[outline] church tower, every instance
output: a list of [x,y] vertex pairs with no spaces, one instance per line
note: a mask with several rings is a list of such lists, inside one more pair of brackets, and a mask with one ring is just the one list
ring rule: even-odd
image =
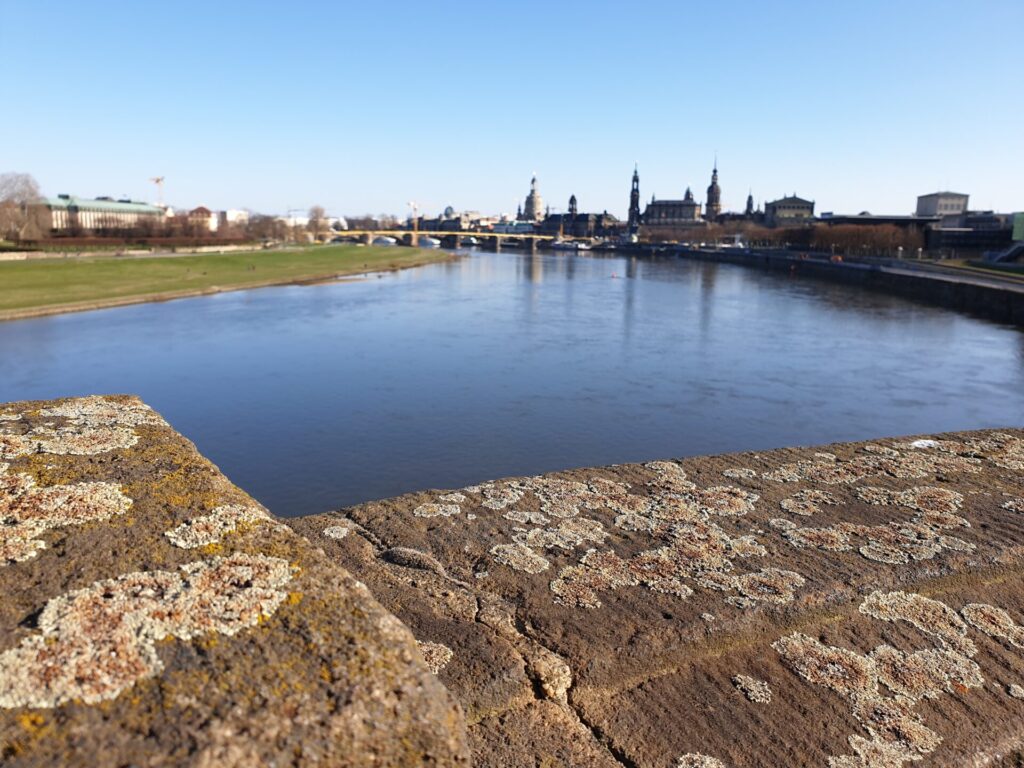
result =
[[721,192],[718,181],[717,161],[716,159],[714,166],[710,185],[707,189],[707,195],[705,209],[705,218],[709,221],[714,221],[721,215]]
[[754,201],[751,190],[748,194],[745,211],[745,216],[750,219],[754,213]]
[[577,216],[577,200],[574,194],[569,198],[568,211],[570,219],[574,220]]
[[538,191],[537,180],[535,174],[531,181],[530,191],[525,201],[522,215],[524,220],[536,222],[542,220],[544,216],[543,212],[544,208],[543,201]]
[[632,183],[628,216],[628,230],[629,234],[637,234],[641,223],[639,181],[638,171],[635,165]]

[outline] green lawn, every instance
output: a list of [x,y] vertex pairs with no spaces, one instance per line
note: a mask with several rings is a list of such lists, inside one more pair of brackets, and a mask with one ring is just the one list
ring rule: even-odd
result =
[[331,278],[340,275],[413,266],[449,258],[449,253],[414,248],[364,247],[347,245],[318,246],[286,251],[264,251],[245,253],[190,255],[155,258],[121,258],[100,256],[87,258],[0,262],[0,319],[35,310],[68,309],[129,299],[165,298],[218,288],[223,289]]

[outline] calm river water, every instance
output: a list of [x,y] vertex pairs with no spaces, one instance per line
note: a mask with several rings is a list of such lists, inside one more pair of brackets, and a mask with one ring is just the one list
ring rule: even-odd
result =
[[311,513],[418,489],[456,487],[486,479],[588,465],[1024,423],[1024,335],[1015,329],[860,289],[737,267],[688,261],[481,253],[453,262],[343,283],[265,289],[0,324],[0,401],[102,393],[136,393],[157,409],[236,482],[281,516]]

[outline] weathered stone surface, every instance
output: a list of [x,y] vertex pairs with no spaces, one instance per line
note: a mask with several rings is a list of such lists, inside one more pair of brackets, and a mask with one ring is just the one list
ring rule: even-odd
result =
[[[158,415],[133,397],[111,397],[0,405],[0,749],[2,765],[219,766],[467,765],[467,736],[462,711],[427,667],[409,631],[375,601],[366,588],[230,483]],[[436,665],[443,652],[424,650]]]
[[457,490],[418,493],[288,522],[366,582],[381,602],[409,625],[419,641],[447,647],[452,655],[437,674],[466,710],[474,759],[480,765],[778,766],[782,765],[867,766],[1015,764],[1024,735],[1024,597],[1024,432],[1010,429],[598,468],[499,481]]

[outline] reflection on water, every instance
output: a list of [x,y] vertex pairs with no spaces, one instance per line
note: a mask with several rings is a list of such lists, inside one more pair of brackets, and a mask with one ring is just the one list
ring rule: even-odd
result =
[[308,513],[427,487],[454,487],[489,478],[587,465],[933,431],[1021,424],[1024,419],[1024,341],[1018,330],[850,287],[707,262],[490,253],[351,283],[282,287],[0,324],[0,401],[113,392],[136,392],[160,411],[233,479],[280,515]]

